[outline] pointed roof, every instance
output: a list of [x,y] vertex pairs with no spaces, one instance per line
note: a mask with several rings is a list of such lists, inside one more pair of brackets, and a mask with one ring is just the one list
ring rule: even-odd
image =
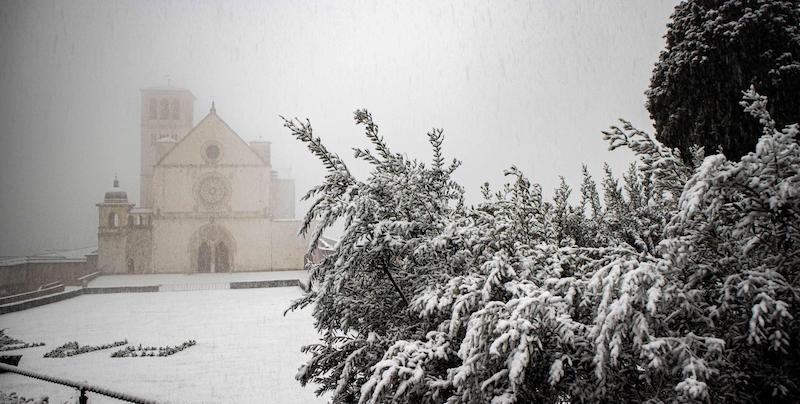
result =
[[209,113],[181,139],[158,161],[155,165],[166,165],[186,163],[204,164],[205,162],[201,156],[201,147],[211,142],[217,142],[224,145],[225,150],[218,163],[222,164],[247,165],[268,165],[261,156],[248,145],[217,113],[215,104],[213,101]]

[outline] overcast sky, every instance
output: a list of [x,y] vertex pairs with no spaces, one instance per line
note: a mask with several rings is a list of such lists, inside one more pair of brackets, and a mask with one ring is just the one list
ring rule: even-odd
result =
[[[624,152],[609,152],[600,132],[623,116],[642,129],[651,130],[644,95],[675,1],[403,1],[272,1],[234,2],[178,1],[4,1],[0,7],[0,255],[30,254],[46,250],[96,245],[97,207],[116,172],[130,199],[138,202],[140,88],[168,84],[188,88],[196,95],[195,123],[207,113],[213,98],[220,116],[245,140],[272,140],[274,167],[296,179],[298,195],[322,179],[321,165],[283,128],[278,115],[308,117],[327,146],[352,162],[351,147],[367,144],[361,129],[353,125],[352,112],[358,108],[369,108],[393,150],[428,160],[430,153],[425,133],[432,127],[445,128],[445,156],[464,160],[456,176],[468,189],[469,202],[477,202],[479,185],[488,180],[495,188],[502,182],[502,169],[516,164],[551,195],[560,174],[577,187],[583,163],[598,177],[605,160],[620,174],[632,159]],[[367,166],[353,162],[353,170],[365,177]],[[299,216],[307,205],[298,205]]]

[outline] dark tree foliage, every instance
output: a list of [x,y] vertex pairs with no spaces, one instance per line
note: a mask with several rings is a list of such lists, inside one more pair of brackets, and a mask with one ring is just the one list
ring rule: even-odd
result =
[[796,95],[800,89],[800,0],[689,0],[678,5],[671,18],[666,36],[666,48],[661,54],[654,70],[648,95],[647,107],[655,124],[658,140],[669,146],[678,148],[686,161],[690,161],[689,148],[693,145],[703,146],[707,152],[714,153],[720,146],[728,159],[737,160],[756,146],[761,126],[757,120],[741,112],[739,104],[743,92],[753,86],[761,94],[770,99],[769,112],[779,127],[800,120],[800,99]]

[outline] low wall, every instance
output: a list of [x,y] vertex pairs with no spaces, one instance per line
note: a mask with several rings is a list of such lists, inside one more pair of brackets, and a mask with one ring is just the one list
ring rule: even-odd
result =
[[154,285],[152,286],[139,286],[117,287],[92,287],[82,288],[83,294],[101,294],[124,293],[138,293],[159,292],[159,285]]
[[65,286],[62,284],[55,285],[38,290],[33,291],[4,297],[0,299],[0,305],[3,305],[15,302],[23,301],[52,294],[63,292],[65,290]]
[[77,289],[71,291],[50,295],[36,299],[33,299],[11,304],[0,306],[0,314],[4,314],[28,309],[44,305],[61,301],[78,296],[82,294],[83,289]]
[[[86,287],[67,292],[51,294],[43,297],[35,298],[14,303],[0,305],[0,314],[11,313],[65,300],[74,297],[85,294],[138,293],[151,293],[160,291],[161,285],[154,285],[150,286],[105,287]],[[241,282],[229,282],[229,289],[267,288],[278,287],[291,287],[296,286],[306,291],[306,285],[297,279],[290,279],[288,280],[273,280]],[[63,291],[64,285],[60,285]]]
[[86,260],[64,262],[22,262],[18,264],[0,266],[0,296],[8,296],[37,290],[43,285],[55,283],[62,283],[66,285],[81,285],[77,282],[78,278],[96,271],[96,269],[88,265]]
[[89,282],[101,275],[101,272],[97,271],[77,278],[77,286],[84,286],[88,285]]
[[256,281],[252,281],[230,282],[230,289],[238,289],[259,288],[282,287],[300,286],[302,288],[300,281],[296,279],[292,279],[290,280],[274,280]]

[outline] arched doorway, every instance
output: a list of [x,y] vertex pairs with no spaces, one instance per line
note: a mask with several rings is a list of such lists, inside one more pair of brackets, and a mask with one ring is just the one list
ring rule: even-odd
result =
[[221,241],[216,244],[214,259],[215,263],[215,272],[229,272],[230,270],[229,252],[228,247]]
[[200,245],[198,250],[197,263],[198,272],[211,272],[211,249],[207,242],[202,242]]
[[193,272],[205,273],[212,272],[233,272],[235,269],[235,258],[237,250],[236,241],[225,227],[217,223],[209,223],[198,228],[192,235],[189,241],[189,251],[188,251]]

